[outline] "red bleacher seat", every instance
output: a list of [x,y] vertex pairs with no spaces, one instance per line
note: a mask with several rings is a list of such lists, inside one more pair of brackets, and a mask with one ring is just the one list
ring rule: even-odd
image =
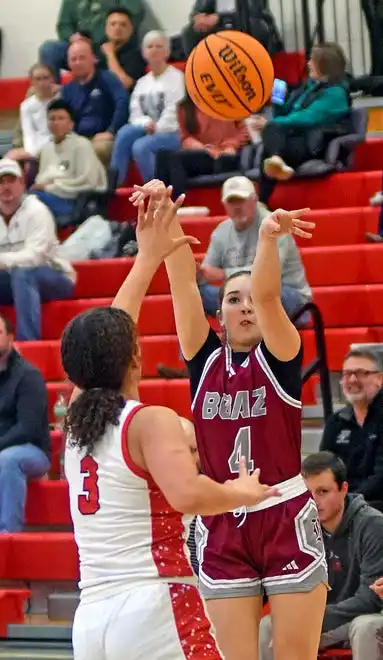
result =
[[[298,179],[278,184],[270,202],[271,208],[282,207],[290,209],[299,208],[306,206],[312,209],[331,209],[363,206],[367,205],[370,197],[377,191],[381,189],[382,181],[382,172],[381,170],[370,172],[346,172],[304,182]],[[223,209],[220,199],[220,188],[199,188],[188,190],[185,206],[208,206],[212,215],[219,215],[223,213]],[[114,219],[125,219],[135,217],[135,213],[128,200],[130,193],[129,189],[120,189],[115,199],[111,201],[110,216]]]
[[[383,340],[383,327],[352,327],[348,328],[326,328],[326,337],[329,363],[331,371],[340,371],[342,364],[342,360],[351,343],[371,343]],[[142,354],[142,369],[144,378],[154,378],[157,374],[156,367],[160,357],[162,362],[174,367],[180,366],[179,355],[179,345],[176,335],[153,336],[153,335],[140,338],[140,342]],[[25,358],[29,360],[39,368],[47,381],[61,381],[65,378],[60,359],[60,340],[43,342],[23,342],[16,345]],[[306,363],[312,360],[315,354],[315,333],[311,330],[304,330],[302,333],[304,345],[304,354]],[[69,392],[71,385],[65,385]]]
[[[317,209],[310,211],[307,215],[307,219],[314,221],[316,225],[311,241],[296,236],[296,243],[302,247],[344,246],[365,243],[365,232],[376,232],[378,220],[379,209],[368,207],[347,207],[349,208],[325,209]],[[205,252],[209,244],[211,233],[220,221],[224,220],[226,216],[208,216],[206,217],[186,217],[182,219],[182,224],[185,234],[197,237],[201,244],[193,247],[196,252]]]
[[[357,285],[345,285],[340,287],[324,286],[313,288],[313,300],[320,307],[327,327],[370,326],[379,326],[383,324],[383,284],[359,284]],[[43,339],[54,339],[60,337],[68,321],[75,315],[96,306],[103,306],[111,304],[111,299],[100,298],[50,302],[44,305],[43,318]],[[138,326],[140,335],[158,335],[175,334],[175,326],[172,303],[170,295],[157,295],[148,297],[144,300]],[[0,307],[0,312],[14,320],[13,308]]]
[[323,660],[327,659],[338,660],[347,658],[352,659],[352,655],[351,650],[347,649],[329,649],[320,652],[318,656],[318,660]]
[[26,582],[36,581],[63,580],[78,580],[78,558],[77,549],[72,532],[24,532],[16,534],[0,534],[0,580],[16,580]]
[[359,145],[355,153],[355,159],[353,169],[360,171],[378,170],[382,168],[382,138],[368,138],[366,141]]
[[[328,246],[312,247],[306,240],[306,246],[300,249],[307,274],[308,280],[313,287],[327,285],[380,283],[382,278],[381,273],[381,245],[370,245]],[[81,298],[110,297],[115,295],[133,265],[134,259],[111,259],[87,262],[77,262],[75,266],[78,273],[78,282],[75,293],[76,297]],[[165,267],[161,266],[153,279],[148,291],[149,294],[167,294],[170,289]],[[195,254],[196,260],[201,263],[205,254]],[[333,268],[327,268],[330,259]],[[209,229],[213,229],[215,225],[211,223]],[[322,221],[318,220],[318,226]],[[205,245],[200,249],[206,249]]]
[[77,549],[72,532],[25,532],[17,534],[2,534],[9,546],[7,561],[4,572],[0,575],[1,579],[27,581],[47,581],[51,580],[74,581],[79,577]]
[[66,480],[47,480],[43,480],[31,481],[28,485],[28,490],[26,510],[26,517],[27,525],[32,526],[41,526],[46,527],[56,525],[70,525],[71,521],[69,511],[69,492]]
[[20,624],[24,622],[24,615],[25,601],[30,597],[31,593],[28,589],[0,589],[0,637],[6,637],[7,631],[7,626],[10,624]]

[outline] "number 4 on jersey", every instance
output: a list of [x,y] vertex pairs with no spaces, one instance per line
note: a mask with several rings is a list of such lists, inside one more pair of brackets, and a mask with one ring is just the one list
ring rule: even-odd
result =
[[250,426],[241,428],[238,432],[234,442],[234,447],[228,462],[231,473],[235,474],[239,474],[240,461],[241,457],[245,459],[248,472],[251,473],[254,471],[254,462],[251,457],[251,431]]

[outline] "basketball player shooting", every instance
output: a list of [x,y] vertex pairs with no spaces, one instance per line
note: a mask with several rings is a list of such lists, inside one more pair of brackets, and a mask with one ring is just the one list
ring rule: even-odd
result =
[[277,494],[277,489],[259,484],[258,473],[250,476],[243,461],[238,479],[222,485],[199,473],[190,440],[186,440],[180,420],[172,410],[158,406],[144,406],[139,401],[138,387],[141,369],[141,359],[136,324],[141,304],[154,274],[164,258],[184,244],[195,241],[192,237],[171,238],[167,230],[184,198],[173,205],[166,190],[159,200],[150,199],[147,214],[142,203],[138,212],[137,236],[139,252],[132,269],[117,295],[111,307],[93,309],[77,316],[66,328],[62,340],[62,360],[65,371],[75,386],[66,421],[67,441],[65,456],[65,470],[69,485],[71,514],[80,557],[81,597],[73,625],[74,660],[146,660],[217,659],[222,657],[215,642],[194,578],[186,547],[189,514],[211,515],[244,506],[251,506]]
[[[300,335],[287,316],[281,303],[281,271],[277,243],[279,236],[289,232],[310,239],[314,224],[303,219],[307,209],[290,212],[280,209],[265,218],[260,228],[259,241],[251,272],[240,272],[226,279],[220,290],[221,305],[217,315],[224,339],[220,340],[206,319],[196,281],[196,265],[190,246],[186,244],[166,259],[179,340],[189,371],[193,402],[192,406],[202,473],[222,483],[238,475],[240,457],[245,455],[249,471],[259,468],[267,483],[276,484],[282,496],[254,506],[216,516],[204,516],[197,521],[197,534],[199,538],[200,588],[217,635],[218,643],[226,660],[256,660],[258,656],[258,628],[261,615],[263,593],[268,594],[273,623],[273,647],[275,660],[316,660],[326,599],[327,569],[317,510],[301,476],[301,374],[302,352]],[[131,199],[137,204],[148,191],[162,191],[161,182],[153,181],[136,190]],[[172,238],[181,238],[183,233],[177,216],[170,227]]]

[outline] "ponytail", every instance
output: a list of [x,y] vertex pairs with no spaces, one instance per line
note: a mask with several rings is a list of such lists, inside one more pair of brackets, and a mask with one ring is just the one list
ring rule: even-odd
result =
[[117,391],[111,389],[97,388],[92,388],[82,391],[75,401],[70,406],[66,418],[64,426],[64,431],[69,437],[69,442],[71,446],[80,449],[85,449],[87,454],[92,454],[96,443],[104,434],[108,423],[117,427],[121,412],[125,404],[123,396]]

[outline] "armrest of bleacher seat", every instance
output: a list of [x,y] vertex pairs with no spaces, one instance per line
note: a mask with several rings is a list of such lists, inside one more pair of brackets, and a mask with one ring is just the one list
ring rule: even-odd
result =
[[365,141],[365,135],[355,133],[342,136],[333,139],[328,146],[325,157],[325,161],[335,167],[339,163],[344,163],[347,167],[351,166],[355,150],[358,145]]

